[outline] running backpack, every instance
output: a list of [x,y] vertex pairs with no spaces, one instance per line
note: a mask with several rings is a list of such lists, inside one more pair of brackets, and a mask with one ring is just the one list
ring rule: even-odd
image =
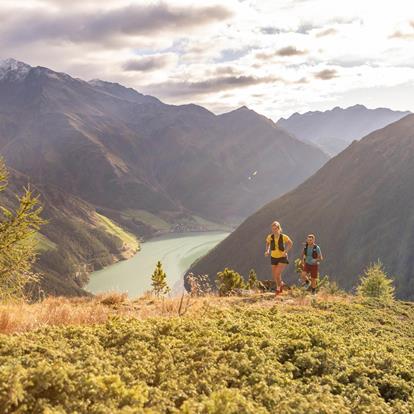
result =
[[[283,238],[283,234],[280,234],[278,241],[278,249],[283,252],[285,249]],[[273,233],[271,236],[271,241],[270,246],[272,251],[275,250],[276,250],[275,236]]]
[[[318,246],[315,244],[312,249],[312,257],[313,259],[317,259],[318,257]],[[306,243],[304,250],[304,255],[307,256],[308,247],[308,243]]]

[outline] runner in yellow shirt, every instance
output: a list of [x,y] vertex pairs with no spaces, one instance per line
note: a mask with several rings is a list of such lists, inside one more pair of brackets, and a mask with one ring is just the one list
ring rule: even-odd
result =
[[266,245],[265,256],[271,256],[272,276],[276,284],[276,296],[282,293],[283,288],[282,273],[289,263],[288,258],[288,253],[294,244],[289,237],[282,233],[282,229],[280,224],[277,220],[272,223],[272,233],[267,236],[266,241]]

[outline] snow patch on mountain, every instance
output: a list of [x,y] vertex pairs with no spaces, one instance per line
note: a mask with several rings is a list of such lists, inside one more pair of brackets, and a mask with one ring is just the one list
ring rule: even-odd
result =
[[31,66],[24,63],[11,58],[3,60],[0,60],[0,80],[6,79],[14,81],[19,81],[24,79],[32,68]]

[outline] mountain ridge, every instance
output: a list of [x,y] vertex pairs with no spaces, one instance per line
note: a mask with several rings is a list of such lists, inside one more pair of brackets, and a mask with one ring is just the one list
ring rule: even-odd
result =
[[323,111],[310,111],[303,113],[295,113],[287,118],[282,118],[278,120],[277,124],[300,139],[306,142],[310,142],[322,149],[331,156],[336,155],[348,146],[352,141],[361,139],[362,137],[391,123],[409,114],[409,111],[394,111],[388,108],[380,108],[370,109],[360,103],[346,108],[342,108],[338,106],[332,109]]
[[[247,114],[231,113],[226,116],[218,116],[204,108],[193,104],[174,106],[116,83],[101,81],[86,81],[42,67],[34,67],[14,61],[1,65],[10,69],[0,81],[0,151],[8,165],[31,179],[46,195],[55,188],[86,203],[92,211],[97,211],[140,237],[147,237],[160,231],[148,217],[148,213],[170,224],[172,229],[202,229],[198,216],[223,226],[231,225],[239,221],[275,196],[293,188],[320,167],[328,159],[321,151],[297,140],[266,118],[250,110]],[[80,252],[76,246],[70,261],[73,266],[66,271],[73,277],[88,255],[86,238]],[[100,232],[91,244],[106,243],[101,251],[113,249],[113,241],[107,239]],[[65,220],[61,221],[61,228],[74,229],[82,224],[73,222],[68,209]],[[13,69],[23,72],[23,76],[12,76]],[[77,242],[72,236],[68,242],[73,248]],[[254,170],[259,172],[252,180],[251,174]],[[72,225],[68,226],[64,222],[67,218]],[[72,212],[76,218],[75,202]]]

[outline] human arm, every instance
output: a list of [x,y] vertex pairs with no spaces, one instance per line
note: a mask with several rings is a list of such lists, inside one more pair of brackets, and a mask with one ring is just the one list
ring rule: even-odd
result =
[[293,245],[293,241],[289,238],[287,238],[287,240],[285,242],[285,256],[287,256],[289,251],[292,249]]
[[265,256],[269,256],[270,254],[270,243],[266,242],[265,255]]
[[269,256],[270,254],[270,242],[269,237],[267,237],[266,242],[265,252],[265,256]]
[[319,245],[317,250],[318,254],[318,259],[317,257],[318,262],[323,261],[323,257],[320,247],[319,249]]

